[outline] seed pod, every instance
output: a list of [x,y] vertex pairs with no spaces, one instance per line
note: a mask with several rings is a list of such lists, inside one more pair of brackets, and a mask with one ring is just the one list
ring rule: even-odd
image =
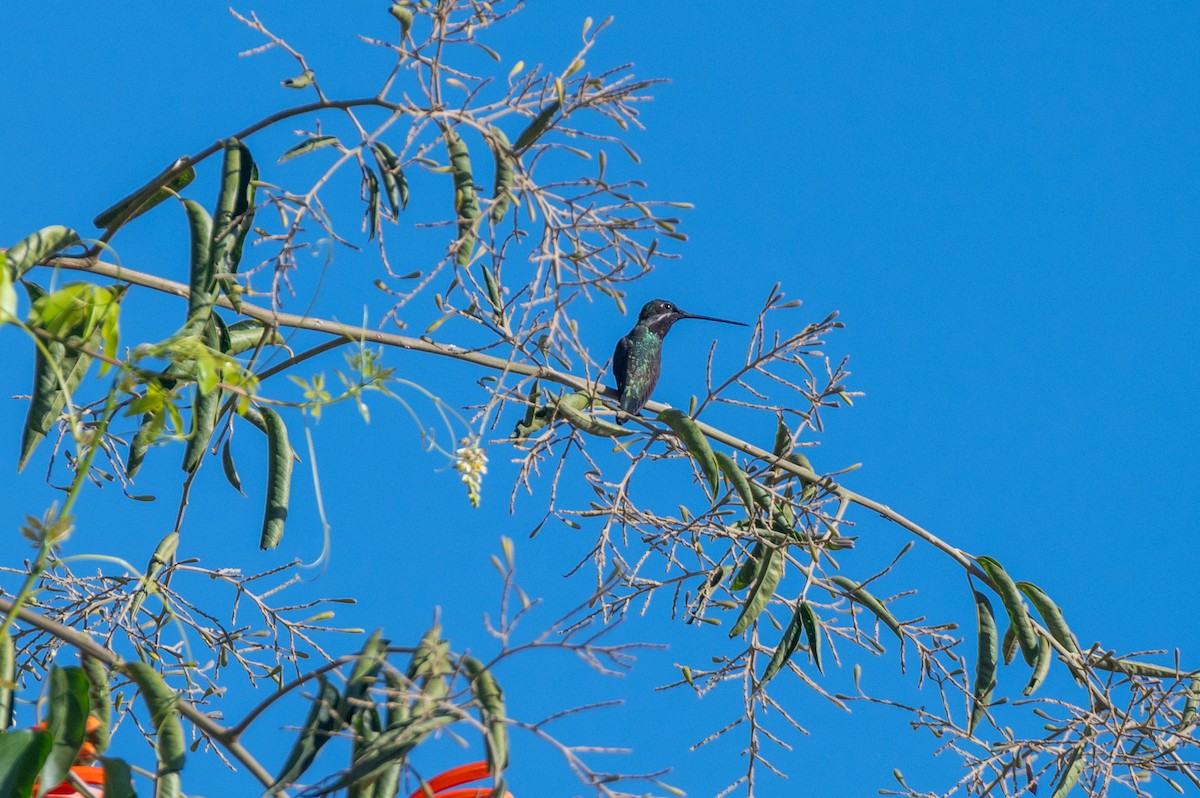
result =
[[371,145],[382,177],[384,188],[392,213],[393,218],[398,218],[399,212],[406,207],[409,195],[407,181],[397,156],[385,143],[376,141]]
[[984,594],[978,591],[973,591],[976,604],[978,628],[979,632],[976,671],[972,697],[972,709],[968,725],[968,734],[972,734],[978,723],[984,716],[989,705],[996,682],[995,677],[998,659],[998,632],[990,602]]
[[223,176],[213,219],[213,240],[210,250],[220,287],[226,294],[236,310],[240,310],[241,301],[240,290],[232,276],[237,273],[245,237],[251,229],[255,210],[255,196],[258,171],[248,148],[234,137],[224,142]]
[[268,469],[266,502],[260,544],[260,548],[264,550],[276,547],[281,539],[288,510],[292,464],[292,451],[289,443],[286,425],[274,410],[264,407],[261,411],[265,423],[268,440]]
[[757,577],[748,594],[742,610],[729,634],[731,638],[743,633],[758,616],[774,593],[782,574],[784,555],[774,547],[764,547],[763,562]]
[[561,102],[556,100],[547,105],[522,132],[518,137],[513,149],[516,154],[521,154],[539,138],[549,126],[551,120],[561,106]]
[[279,163],[298,157],[319,149],[340,144],[339,140],[336,136],[328,135],[322,135],[309,138],[294,145],[284,152],[278,160]]
[[658,414],[658,419],[671,427],[700,467],[712,490],[714,497],[717,491],[719,474],[717,462],[707,439],[695,421],[677,409],[669,408]]
[[195,179],[195,170],[190,165],[168,180],[167,175],[179,167],[187,158],[180,158],[151,181],[96,216],[93,223],[97,228],[110,229],[119,224],[123,224],[144,213],[168,198],[175,195]]
[[481,213],[474,184],[469,151],[465,142],[452,128],[444,128],[444,134],[450,158],[450,164],[455,186],[455,210],[458,223],[458,236],[456,254],[456,261],[461,267],[469,264],[476,240],[476,223]]
[[490,216],[493,225],[499,225],[512,201],[511,189],[514,181],[514,162],[509,142],[502,130],[493,125],[490,129],[493,136],[491,143],[495,162],[495,171],[494,186]]
[[975,560],[992,581],[1005,607],[1014,628],[1024,658],[1029,665],[1036,663],[1038,640],[1020,592],[1016,585],[996,560],[990,557],[980,556]]

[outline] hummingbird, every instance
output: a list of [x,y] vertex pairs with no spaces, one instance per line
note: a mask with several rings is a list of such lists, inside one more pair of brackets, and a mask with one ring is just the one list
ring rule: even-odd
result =
[[[643,306],[633,329],[618,341],[613,356],[613,373],[616,378],[620,410],[629,415],[636,415],[650,398],[660,376],[663,340],[674,323],[682,319],[706,320],[747,327],[745,323],[687,313],[666,300],[655,299]],[[627,417],[618,413],[617,424],[623,424]]]

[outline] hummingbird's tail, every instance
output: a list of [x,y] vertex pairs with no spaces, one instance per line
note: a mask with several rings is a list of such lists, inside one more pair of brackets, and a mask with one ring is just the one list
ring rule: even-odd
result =
[[627,393],[620,397],[619,402],[619,409],[624,412],[618,414],[616,420],[617,424],[622,425],[627,421],[629,416],[636,416],[640,411],[645,402],[639,402],[637,397],[631,394]]

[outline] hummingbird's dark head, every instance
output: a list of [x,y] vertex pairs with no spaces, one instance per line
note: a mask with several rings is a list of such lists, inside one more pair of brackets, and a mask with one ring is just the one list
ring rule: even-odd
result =
[[713,321],[741,326],[746,326],[745,324],[712,317],[695,315],[683,311],[672,303],[665,300],[655,299],[644,305],[639,314],[637,325],[647,327],[660,336],[664,335],[676,321],[686,318]]

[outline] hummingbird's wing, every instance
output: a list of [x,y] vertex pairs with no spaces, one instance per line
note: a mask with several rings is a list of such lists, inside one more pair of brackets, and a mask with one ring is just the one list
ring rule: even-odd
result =
[[627,337],[622,337],[617,343],[613,356],[612,363],[612,368],[618,393],[623,394],[625,390],[627,374],[629,349],[629,345]]

